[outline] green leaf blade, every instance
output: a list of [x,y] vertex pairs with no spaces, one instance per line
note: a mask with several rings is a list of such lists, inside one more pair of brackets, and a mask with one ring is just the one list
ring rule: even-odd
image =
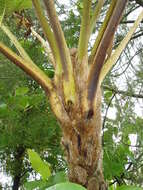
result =
[[80,185],[68,182],[64,183],[57,184],[53,186],[46,189],[47,190],[87,190],[85,188]]
[[23,95],[27,94],[29,90],[29,88],[27,87],[20,87],[16,89],[15,94],[16,96]]
[[51,176],[51,172],[50,169],[49,164],[41,160],[40,156],[34,151],[30,149],[27,150],[29,158],[29,159],[34,170],[38,172],[42,177],[45,181],[46,180]]

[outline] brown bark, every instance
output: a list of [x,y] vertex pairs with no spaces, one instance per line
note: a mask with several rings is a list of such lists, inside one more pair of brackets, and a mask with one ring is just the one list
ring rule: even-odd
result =
[[100,92],[98,92],[97,103],[95,107],[94,113],[82,114],[82,112],[78,109],[73,110],[69,112],[70,118],[71,119],[69,123],[64,123],[62,124],[63,134],[62,144],[64,145],[67,160],[69,168],[69,180],[76,183],[80,184],[84,186],[89,190],[106,190],[107,188],[106,184],[104,180],[102,168],[102,157],[101,134],[101,117],[100,110],[101,100],[101,96]]
[[[94,109],[92,110],[85,111],[85,109],[81,107],[80,102],[75,105],[72,104],[65,108],[68,116],[68,120],[63,122],[60,119],[61,126],[63,133],[62,143],[64,147],[69,170],[68,176],[70,181],[80,184],[87,188],[89,190],[107,190],[107,186],[104,180],[102,165],[102,157],[101,132],[102,128],[101,117],[101,90],[98,88],[96,99],[96,101],[94,104]],[[70,51],[73,64],[76,64],[76,49],[71,49]],[[86,88],[86,82],[85,84],[85,90]]]

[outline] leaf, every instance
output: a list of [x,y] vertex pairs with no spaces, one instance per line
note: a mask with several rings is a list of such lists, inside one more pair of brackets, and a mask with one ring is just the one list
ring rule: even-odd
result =
[[65,173],[66,172],[60,172],[56,173],[54,176],[50,176],[49,180],[48,178],[48,186],[52,186],[59,183],[63,183],[68,181],[68,179]]
[[121,54],[122,52],[125,48],[132,36],[135,31],[142,20],[143,18],[143,10],[138,17],[134,24],[129,31],[123,40],[122,40],[120,44],[111,56],[106,62],[103,66],[103,68],[102,68],[99,81],[100,83],[101,85],[101,83],[109,71],[116,62]]
[[27,150],[29,158],[29,159],[32,165],[33,169],[39,173],[45,181],[47,178],[48,180],[49,176],[51,176],[51,172],[49,166],[50,165],[46,162],[42,161],[40,157],[37,153],[30,149]]
[[112,96],[113,92],[111,91],[106,91],[104,95],[104,96],[106,99],[110,99]]
[[53,176],[51,177],[53,177],[53,181],[55,184],[59,183],[66,182],[68,179],[65,173],[63,172],[59,172],[57,173]]
[[7,15],[11,14],[15,11],[20,11],[24,9],[27,9],[32,8],[32,1],[30,0],[22,1],[24,0],[6,0],[6,13]]
[[75,183],[65,182],[67,183],[63,183],[57,184],[51,187],[45,189],[48,190],[87,190],[85,188],[80,185],[74,184]]
[[54,70],[53,69],[49,69],[44,72],[48,75],[49,78],[53,78],[54,76]]
[[9,111],[7,106],[8,105],[2,102],[1,104],[0,102],[0,118],[7,117],[9,115]]
[[1,27],[1,23],[2,23],[5,12],[6,4],[5,0],[0,0],[0,25]]
[[45,181],[41,180],[36,180],[34,181],[26,182],[24,185],[24,186],[26,189],[27,190],[32,190],[36,188],[41,188],[45,187],[46,183]]
[[117,189],[115,190],[141,190],[143,189],[138,187],[132,186],[120,186],[122,187],[117,187]]
[[15,94],[16,96],[23,95],[27,94],[29,90],[29,88],[27,87],[20,87],[16,89]]
[[1,104],[0,102],[0,109],[3,108],[7,108],[7,104],[6,104],[2,102]]

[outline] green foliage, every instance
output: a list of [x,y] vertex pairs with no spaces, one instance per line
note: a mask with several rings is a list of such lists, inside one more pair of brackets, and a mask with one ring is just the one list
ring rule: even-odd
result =
[[45,189],[47,187],[52,186],[59,183],[66,182],[68,180],[67,177],[64,172],[59,172],[52,176],[51,175],[50,167],[48,163],[47,162],[43,162],[40,157],[36,152],[31,150],[32,149],[28,149],[27,151],[28,153],[29,159],[34,170],[39,173],[42,177],[42,180],[39,180],[27,182],[23,185],[27,188],[26,189],[30,190],[37,187],[41,189]]
[[48,163],[47,162],[43,162],[38,154],[30,149],[27,150],[29,158],[29,159],[32,165],[33,169],[39,173],[40,173],[41,177],[42,175],[43,180],[45,180],[49,178],[51,174],[50,167]]
[[124,147],[124,146],[120,144],[114,147],[111,148],[113,149],[106,148],[104,152],[104,170],[106,171],[105,174],[106,178],[111,180],[115,176],[119,177],[121,174],[125,172],[125,168],[124,167],[128,162],[128,158],[131,154],[130,150],[129,152],[129,147]]
[[[54,116],[51,111],[48,101],[45,96],[41,88],[32,80],[28,77],[19,69],[10,63],[5,57],[0,54],[0,149],[1,153],[0,157],[1,167],[5,167],[4,171],[11,176],[15,176],[18,172],[17,167],[17,161],[13,158],[17,150],[17,146],[22,146],[26,148],[30,148],[40,152],[40,156],[45,160],[50,163],[53,172],[64,170],[65,166],[65,161],[61,156],[63,153],[60,146],[61,131]],[[26,50],[30,52],[33,59],[34,57],[34,51],[36,56],[35,55],[36,62],[43,70],[50,71],[52,67],[49,67],[47,59],[42,52],[44,52],[37,42],[30,42],[26,41],[22,45],[26,46]],[[25,173],[21,183],[24,183],[28,177],[30,173],[31,169],[26,159],[26,155],[24,155],[24,160],[22,168],[22,172]],[[0,32],[0,35],[2,38],[8,45],[11,49],[11,44],[7,39],[7,37]],[[42,154],[45,151],[49,153],[46,155]]]
[[[78,43],[79,34],[80,30],[80,18],[79,16],[75,16],[74,12],[72,11],[74,10],[70,10],[68,16],[69,17],[65,20],[61,22],[62,26],[65,36],[67,44],[69,48],[76,47],[77,47]],[[72,35],[72,39],[71,37]]]
[[23,95],[27,94],[29,90],[29,88],[27,87],[20,87],[16,89],[15,94],[16,96]]
[[32,190],[36,188],[42,189],[45,188],[46,182],[47,181],[40,180],[36,180],[34,181],[26,182],[24,185],[24,186],[26,189],[27,190]]
[[47,190],[68,190],[66,189],[71,190],[87,190],[85,188],[79,185],[67,182],[65,183],[57,184],[57,185],[47,188]]
[[54,175],[49,177],[47,184],[47,186],[52,186],[59,183],[63,183],[68,181],[68,179],[66,173],[62,171],[63,172],[58,172]]
[[13,12],[18,11],[23,11],[21,10],[32,8],[32,1],[30,0],[22,1],[24,0],[0,0],[0,25],[1,25],[4,15],[6,15],[7,16],[12,14]]
[[30,181],[25,183],[24,186],[27,190],[31,190],[35,188],[39,188],[44,190],[45,189],[56,184],[63,183],[68,181],[66,174],[63,172],[57,172],[56,174],[49,177],[48,180],[44,181],[46,180],[40,180]]
[[15,11],[20,11],[24,9],[27,9],[32,7],[32,1],[30,0],[22,1],[24,0],[5,0],[6,6],[6,13],[7,15],[11,14]]

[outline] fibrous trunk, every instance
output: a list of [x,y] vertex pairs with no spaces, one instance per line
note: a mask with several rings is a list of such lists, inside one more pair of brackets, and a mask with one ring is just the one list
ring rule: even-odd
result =
[[104,180],[102,168],[102,157],[101,134],[101,115],[100,111],[101,99],[101,94],[99,90],[98,94],[96,107],[92,116],[93,117],[89,117],[89,115],[82,115],[81,110],[73,110],[71,118],[71,121],[65,125],[65,123],[62,124],[63,134],[62,144],[63,144],[65,149],[69,170],[69,180],[76,183],[80,184],[84,186],[89,190],[106,190],[107,188],[106,184]]
[[[58,93],[60,98],[58,102],[54,95],[50,100],[53,111],[56,115],[56,109],[55,109],[60,101],[62,102],[61,105],[63,105],[58,113],[60,113],[60,117],[58,118],[60,122],[63,134],[62,143],[64,147],[69,171],[68,175],[70,181],[75,183],[80,184],[85,187],[89,190],[106,190],[107,188],[106,184],[104,180],[102,168],[102,156],[101,133],[102,129],[101,116],[101,91],[99,85],[97,85],[96,96],[93,103],[92,101],[91,105],[89,100],[88,102],[87,92],[88,70],[83,70],[77,62],[76,50],[70,50],[72,63],[74,67],[74,76],[76,87],[76,99],[75,103],[71,102],[72,101],[66,102],[63,100],[62,91],[61,92],[62,87],[57,89],[57,95]],[[87,59],[83,62],[86,63]]]

